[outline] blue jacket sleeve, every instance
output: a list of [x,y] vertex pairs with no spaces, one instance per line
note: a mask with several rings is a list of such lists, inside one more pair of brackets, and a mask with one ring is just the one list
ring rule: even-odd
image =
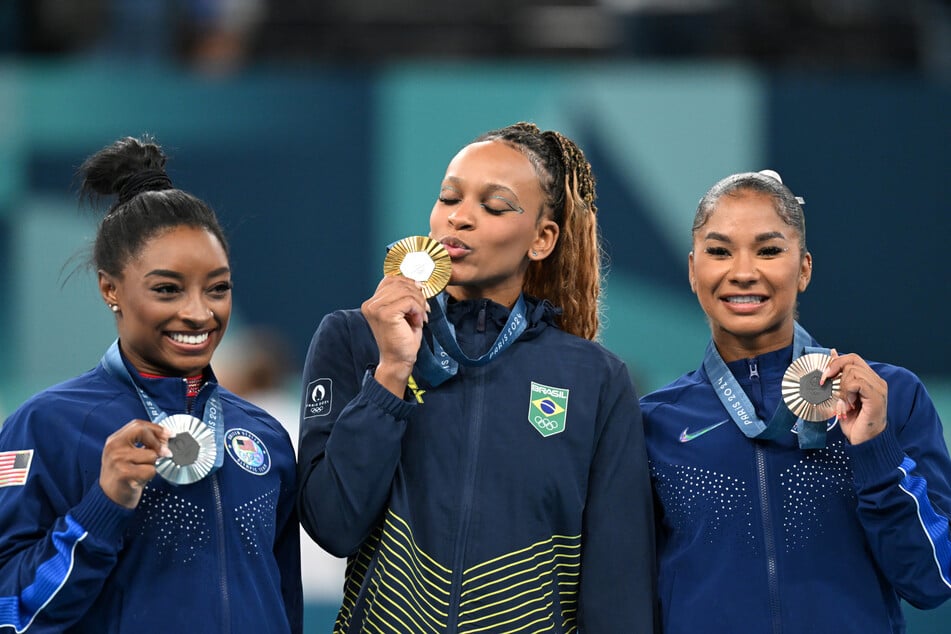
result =
[[943,437],[941,421],[929,396],[918,378],[906,370],[892,366],[876,369],[888,383],[888,418],[886,430],[874,439],[848,449],[852,461],[858,498],[858,513],[875,559],[900,596],[916,607],[925,609],[936,607],[951,596],[951,542],[949,538],[949,522],[951,507],[951,461]]
[[20,411],[13,414],[0,431],[0,453],[33,451],[24,484],[0,485],[0,634],[28,632],[61,632],[82,617],[99,595],[105,579],[114,568],[122,543],[122,535],[133,513],[109,500],[96,482],[85,492],[76,489],[75,464],[75,443],[59,434],[33,433],[35,413]]
[[624,632],[642,634],[659,631],[655,623],[656,589],[656,572],[653,505],[642,419],[637,398],[625,367],[621,365],[610,386],[606,386],[602,413],[603,421],[590,471],[583,527],[579,605],[579,631],[588,634]]
[[[325,550],[339,558],[356,552],[378,521],[385,508],[401,453],[401,442],[413,405],[396,397],[376,382],[367,366],[376,363],[378,357],[371,331],[363,317],[354,311],[339,311],[324,317],[309,347],[303,375],[303,404],[301,416],[299,451],[299,487],[298,502],[302,524],[310,536]],[[323,407],[316,406],[316,391],[319,387]]]

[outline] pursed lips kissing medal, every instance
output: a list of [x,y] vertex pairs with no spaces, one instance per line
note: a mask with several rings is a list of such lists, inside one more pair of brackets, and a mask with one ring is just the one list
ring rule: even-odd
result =
[[186,414],[175,414],[162,419],[158,424],[168,429],[172,434],[167,444],[172,456],[168,458],[160,457],[156,462],[156,471],[165,479],[172,483],[182,485],[197,482],[210,473],[216,462],[217,450],[214,431],[199,418]]
[[827,420],[835,416],[835,403],[839,396],[840,377],[836,377],[820,385],[819,381],[823,372],[831,362],[831,355],[820,353],[809,353],[796,358],[786,371],[782,381],[782,396],[785,403],[792,413],[805,421],[818,422]]
[[461,350],[455,336],[454,326],[446,319],[445,312],[448,299],[442,292],[448,284],[451,274],[451,258],[443,245],[432,238],[421,236],[411,236],[388,245],[383,269],[385,275],[401,275],[421,283],[424,296],[429,300],[431,311],[428,326],[433,334],[431,343],[424,336],[417,358],[416,368],[431,387],[436,387],[456,374],[459,364],[474,367],[487,364],[503,352],[520,337],[527,327],[527,306],[524,296],[520,294],[495,342],[488,352],[475,359],[470,358]]
[[421,283],[424,296],[428,299],[437,295],[445,288],[449,281],[451,273],[451,258],[441,243],[428,237],[420,236],[409,236],[389,245],[383,265],[384,275],[401,275]]

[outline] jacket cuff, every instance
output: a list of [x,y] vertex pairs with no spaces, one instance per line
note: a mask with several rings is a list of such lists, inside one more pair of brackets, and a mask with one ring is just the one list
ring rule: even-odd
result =
[[68,513],[87,533],[97,541],[117,550],[120,546],[125,529],[134,514],[134,509],[128,509],[117,504],[107,497],[97,481],[90,489],[78,505]]
[[892,477],[898,474],[898,470],[904,459],[905,453],[898,441],[892,425],[887,425],[884,431],[874,438],[858,445],[846,444],[846,451],[851,460],[855,484],[860,487]]
[[373,369],[368,369],[364,376],[362,387],[362,391],[367,400],[381,408],[385,412],[398,420],[407,420],[415,407],[415,403],[400,399],[393,394],[377,382],[373,374]]

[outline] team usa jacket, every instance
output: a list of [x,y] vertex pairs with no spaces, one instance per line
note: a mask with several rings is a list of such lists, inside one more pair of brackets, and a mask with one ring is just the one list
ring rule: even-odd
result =
[[[888,384],[887,428],[878,437],[853,447],[832,419],[824,449],[800,450],[794,432],[777,441],[749,440],[729,417],[702,367],[642,399],[653,484],[658,508],[659,591],[664,632],[671,634],[850,632],[892,634],[906,631],[900,600],[921,608],[935,607],[951,595],[951,545],[948,532],[951,503],[951,464],[936,409],[918,378],[904,368],[878,363],[869,364]],[[760,420],[767,420],[781,403],[781,378],[792,360],[792,347],[726,364],[753,403]]]
[[[415,368],[403,401],[375,382],[371,368],[380,358],[371,330],[359,311],[338,311],[325,317],[314,335],[306,361],[300,449],[302,523],[312,537],[331,554],[349,557],[343,600],[335,632],[437,633],[541,631],[615,634],[652,632],[654,609],[652,504],[640,412],[625,364],[598,345],[553,327],[554,309],[546,302],[528,301],[528,330],[497,358],[482,367],[460,367],[457,375],[435,388],[424,381]],[[449,304],[448,315],[463,351],[473,359],[490,349],[510,311],[486,299]]]
[[[134,418],[149,420],[138,394],[100,365],[89,372],[35,395],[10,416],[0,431],[0,456],[12,457],[0,483],[0,634],[39,633],[298,633],[302,628],[299,532],[294,504],[296,487],[294,451],[286,431],[269,414],[220,388],[227,451],[220,469],[196,483],[176,487],[158,476],[149,482],[136,509],[128,510],[107,499],[98,482],[105,438]],[[186,380],[179,378],[137,379],[140,385],[168,415],[186,412]],[[197,395],[193,410],[202,413],[214,377]]]

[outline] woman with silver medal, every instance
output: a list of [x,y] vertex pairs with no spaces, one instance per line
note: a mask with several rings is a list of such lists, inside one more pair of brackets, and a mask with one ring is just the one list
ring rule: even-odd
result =
[[302,523],[316,542],[334,555],[349,557],[343,601],[334,631],[404,633],[533,631],[607,633],[652,631],[654,587],[651,497],[637,400],[625,364],[597,344],[600,253],[591,167],[574,141],[523,122],[482,135],[457,153],[448,166],[429,219],[430,236],[415,236],[392,243],[384,260],[384,278],[360,310],[341,310],[325,316],[315,334],[305,364],[300,450]]
[[0,632],[270,632],[281,634],[302,631],[302,606],[294,451],[287,433],[270,415],[218,386],[209,362],[228,325],[232,307],[232,281],[227,243],[214,212],[201,200],[172,186],[161,149],[151,140],[126,137],[90,156],[80,169],[84,192],[95,200],[101,195],[117,195],[99,225],[92,254],[101,296],[115,320],[118,336],[95,369],[33,396],[8,418],[0,433],[0,464],[6,456],[20,469],[0,482]]
[[821,347],[796,319],[797,296],[806,290],[813,273],[812,255],[807,251],[802,199],[793,195],[774,171],[730,175],[714,185],[700,201],[693,225],[693,248],[688,257],[689,283],[709,321],[712,337],[700,368],[641,399],[656,500],[660,606],[664,633],[807,632],[854,632],[888,634],[905,631],[900,601],[922,608],[935,607],[951,596],[951,547],[947,527],[951,504],[951,465],[937,412],[920,380],[908,370]]

